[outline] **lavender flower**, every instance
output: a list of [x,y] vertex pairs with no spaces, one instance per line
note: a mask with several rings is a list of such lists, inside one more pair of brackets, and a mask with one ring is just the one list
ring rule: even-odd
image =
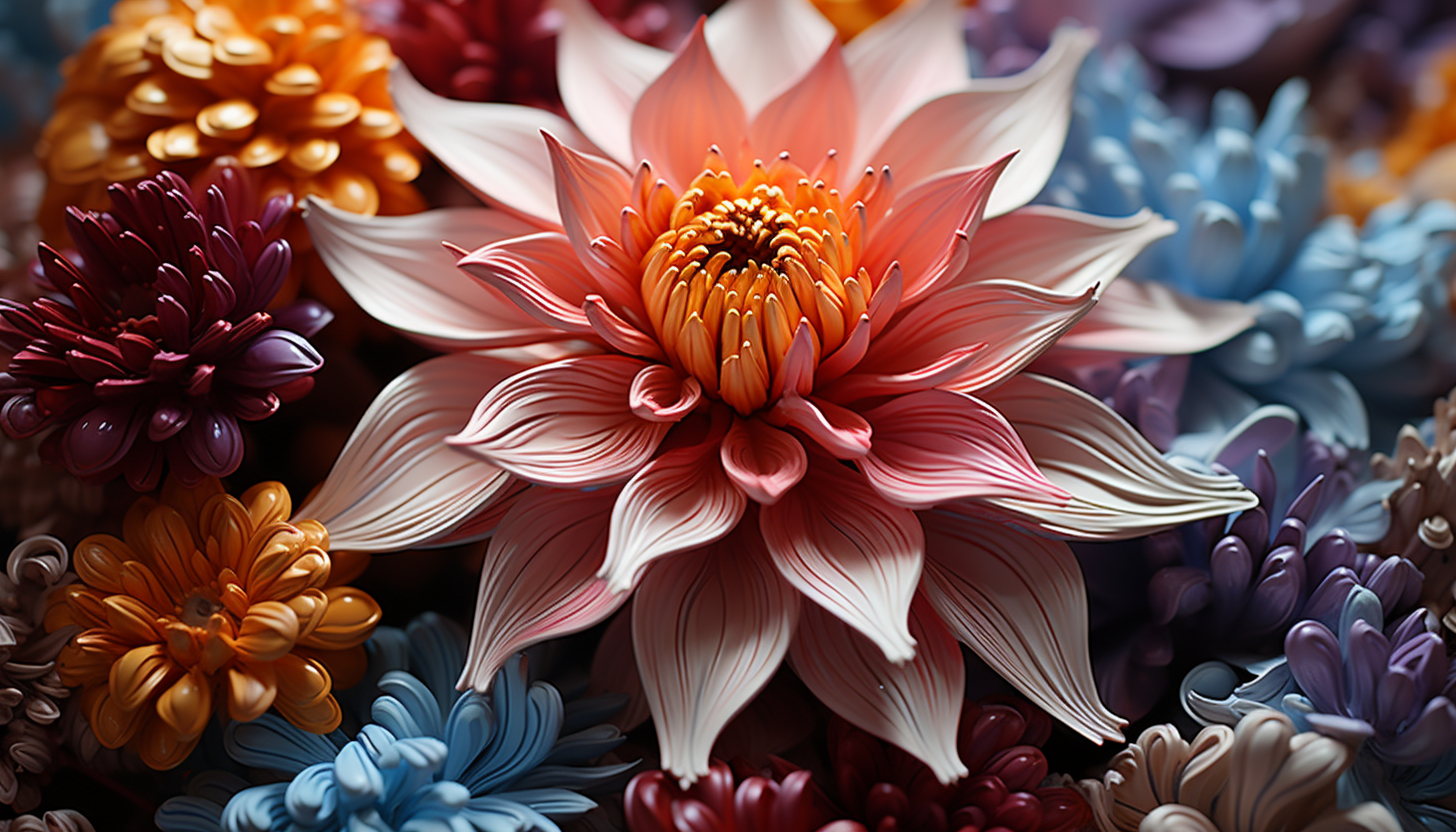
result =
[[122,474],[137,491],[155,488],[166,464],[185,485],[232,473],[241,462],[244,442],[238,420],[260,420],[309,390],[323,360],[306,339],[329,321],[330,314],[316,303],[306,302],[267,312],[292,263],[288,243],[278,238],[291,205],[287,197],[274,198],[261,211],[243,170],[224,166],[200,199],[182,179],[168,171],[134,186],[111,186],[112,212],[68,211],[68,227],[78,249],[74,261],[48,245],[41,245],[39,283],[55,294],[28,304],[0,300],[0,344],[14,352],[6,375],[0,376],[0,428],[20,439],[48,431],[41,454],[87,482],[103,482]]

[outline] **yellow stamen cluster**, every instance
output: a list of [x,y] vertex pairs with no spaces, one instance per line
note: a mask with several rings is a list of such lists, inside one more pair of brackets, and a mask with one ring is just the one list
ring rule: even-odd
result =
[[[845,344],[866,313],[875,288],[867,271],[858,266],[863,206],[781,160],[769,169],[759,163],[741,187],[726,170],[709,168],[671,206],[667,229],[659,234],[642,259],[642,296],[652,325],[668,359],[700,382],[705,390],[746,415],[769,403],[796,337],[807,338],[811,368]],[[852,206],[846,222],[845,204]]]

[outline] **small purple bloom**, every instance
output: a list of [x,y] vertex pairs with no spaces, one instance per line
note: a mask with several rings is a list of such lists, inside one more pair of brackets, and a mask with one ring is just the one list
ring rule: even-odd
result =
[[244,455],[241,421],[259,421],[310,390],[323,358],[307,341],[332,315],[316,302],[302,301],[272,312],[267,309],[288,275],[293,255],[281,236],[291,198],[278,197],[261,206],[245,170],[224,164],[200,198],[180,176],[167,172],[133,186],[111,186],[111,212],[68,211],[67,224],[77,250],[64,254],[42,243],[35,280],[49,295],[28,304],[0,299],[0,345],[13,352],[6,374],[0,376],[0,428],[16,439],[44,433],[41,456],[91,484],[123,476],[135,490],[149,490],[159,483],[165,465],[186,485],[235,472]]

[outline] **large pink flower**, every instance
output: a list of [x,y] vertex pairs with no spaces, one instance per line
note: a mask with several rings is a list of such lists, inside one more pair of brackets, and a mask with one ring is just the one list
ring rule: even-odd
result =
[[[1042,61],[1018,78],[970,81],[954,0],[911,3],[844,47],[807,2],[735,0],[698,27],[675,54],[624,39],[579,0],[563,0],[559,83],[571,121],[534,108],[441,100],[399,73],[395,101],[411,132],[498,209],[454,209],[401,218],[359,218],[313,202],[307,218],[318,250],[364,309],[425,343],[454,352],[409,372],[383,394],[306,513],[325,518],[364,495],[389,505],[389,533],[351,549],[461,539],[492,529],[465,683],[482,689],[512,651],[601,622],[635,593],[632,643],[668,770],[687,782],[706,772],[716,734],[788,658],[807,686],[849,721],[914,753],[946,782],[966,773],[954,746],[964,678],[959,639],[1054,716],[1090,738],[1118,738],[1121,721],[1097,701],[1087,655],[1084,582],[1063,538],[1121,538],[1255,505],[1234,480],[1176,470],[1102,403],[1052,380],[1020,372],[1093,308],[1101,286],[1172,224],[1148,213],[1114,221],[1024,204],[1044,185],[1067,131],[1073,77],[1093,38],[1086,31],[1063,34]],[[438,240],[475,248],[456,263]],[[411,537],[400,518],[429,525]]]

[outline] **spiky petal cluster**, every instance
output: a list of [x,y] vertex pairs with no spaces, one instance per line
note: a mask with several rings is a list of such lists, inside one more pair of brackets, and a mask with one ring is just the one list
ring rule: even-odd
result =
[[45,623],[51,632],[74,626],[81,631],[61,650],[60,675],[65,685],[82,687],[81,702],[96,738],[108,749],[130,744],[151,768],[176,767],[193,749],[216,711],[243,722],[259,718],[272,706],[292,723],[318,735],[338,728],[342,714],[331,693],[336,677],[346,687],[364,671],[363,645],[380,617],[379,607],[366,593],[340,584],[362,571],[363,561],[330,556],[326,528],[312,520],[289,521],[292,500],[280,483],[258,484],[236,500],[214,479],[190,489],[169,478],[157,499],[143,497],[134,504],[125,521],[125,541],[105,534],[88,537],[76,548],[75,562],[80,581],[53,595]]
[[[1093,41],[1089,32],[1066,32],[1036,67],[1014,80],[985,85],[969,78],[953,0],[917,2],[841,47],[830,24],[803,0],[733,0],[695,29],[675,55],[627,40],[582,2],[564,2],[560,74],[568,121],[548,111],[442,100],[400,73],[395,100],[413,133],[481,193],[513,210],[442,210],[405,218],[363,218],[311,201],[306,216],[315,245],[340,281],[369,313],[450,354],[410,370],[381,395],[315,498],[320,512],[343,511],[365,499],[409,520],[415,534],[389,533],[392,545],[481,534],[493,525],[465,682],[483,690],[504,658],[531,643],[598,624],[639,591],[632,617],[636,659],[670,773],[689,780],[706,772],[715,736],[789,656],[801,680],[847,719],[917,754],[945,782],[965,773],[953,743],[964,669],[956,640],[968,644],[1048,711],[1089,737],[1116,737],[1118,719],[1096,703],[1085,646],[1082,575],[1061,537],[1123,538],[1254,505],[1234,477],[1194,474],[1167,463],[1114,412],[1068,386],[1021,371],[1079,321],[1092,321],[1098,293],[1145,244],[1174,230],[1148,211],[1114,221],[1025,203],[1040,189],[1062,142],[1076,68]],[[404,465],[431,485],[404,498],[395,484]],[[1100,322],[1104,334],[1159,317],[1143,313]],[[440,238],[479,247],[457,259],[439,251]]]
[[56,238],[65,206],[104,207],[106,186],[173,169],[190,177],[217,158],[231,155],[258,172],[263,193],[290,193],[298,201],[315,193],[351,210],[367,213],[417,211],[422,203],[410,182],[419,175],[420,164],[391,103],[386,77],[393,56],[385,39],[365,33],[353,4],[342,0],[123,0],[112,8],[111,25],[101,29],[75,58],[37,149],[50,183],[40,218],[47,235]]
[[1309,733],[1297,733],[1289,718],[1273,710],[1261,710],[1243,718],[1233,730],[1223,725],[1206,728],[1189,743],[1169,724],[1149,728],[1115,758],[1101,781],[1085,780],[1079,784],[1093,807],[1100,832],[1157,832],[1174,829],[1184,832],[1397,832],[1400,828],[1393,816],[1379,803],[1366,803],[1342,810],[1337,808],[1336,780],[1353,762],[1354,752],[1336,740]]
[[591,763],[622,741],[617,729],[599,723],[616,708],[587,700],[564,705],[560,692],[545,682],[528,683],[523,656],[516,656],[498,673],[491,695],[456,691],[452,683],[464,660],[465,634],[451,623],[430,612],[411,623],[405,632],[384,629],[374,647],[402,667],[382,673],[366,724],[353,741],[338,731],[318,738],[270,714],[252,723],[230,725],[225,738],[226,751],[236,762],[292,777],[284,782],[244,789],[230,796],[204,794],[169,799],[156,814],[157,825],[167,832],[249,832],[280,829],[406,830],[432,828],[480,832],[560,832],[554,820],[572,819],[597,805],[582,794],[619,780],[632,765],[595,765]]
[[965,702],[956,743],[970,774],[953,785],[943,785],[915,758],[836,717],[830,726],[830,759],[840,801],[850,816],[875,832],[978,832],[982,830],[1006,830],[1010,832],[1079,832],[1093,817],[1083,797],[1073,789],[1042,785],[1048,774],[1048,762],[1040,748],[1051,734],[1052,722],[1043,712],[1020,700]]
[[247,173],[223,165],[203,194],[196,194],[181,177],[167,171],[133,186],[111,187],[111,212],[70,211],[66,220],[76,247],[74,259],[42,243],[38,281],[53,294],[28,304],[0,299],[0,343],[13,352],[6,375],[0,376],[0,428],[19,439],[50,431],[41,449],[44,457],[88,482],[102,482],[121,475],[139,492],[155,488],[165,467],[188,485],[236,471],[245,449],[239,420],[261,420],[311,389],[322,359],[306,339],[329,320],[329,313],[313,301],[267,311],[289,272],[292,256],[288,242],[278,238],[291,201],[286,195],[261,206]]
[[[473,101],[498,101],[555,109],[560,107],[556,78],[556,38],[558,25],[544,0],[365,0],[360,6],[366,17],[366,27],[385,37],[413,76],[431,91],[449,98]],[[661,45],[679,38],[689,24],[687,4],[681,0],[590,0],[600,13],[626,35],[641,42]]]
[[48,776],[55,764],[55,752],[59,742],[57,721],[61,715],[59,702],[71,694],[60,680],[55,663],[63,645],[74,633],[73,629],[47,634],[43,626],[47,600],[52,592],[74,581],[65,545],[53,537],[43,536],[23,540],[10,552],[4,573],[0,575],[0,721],[4,727],[0,740],[0,801],[18,812],[30,811],[40,803],[40,778]]

